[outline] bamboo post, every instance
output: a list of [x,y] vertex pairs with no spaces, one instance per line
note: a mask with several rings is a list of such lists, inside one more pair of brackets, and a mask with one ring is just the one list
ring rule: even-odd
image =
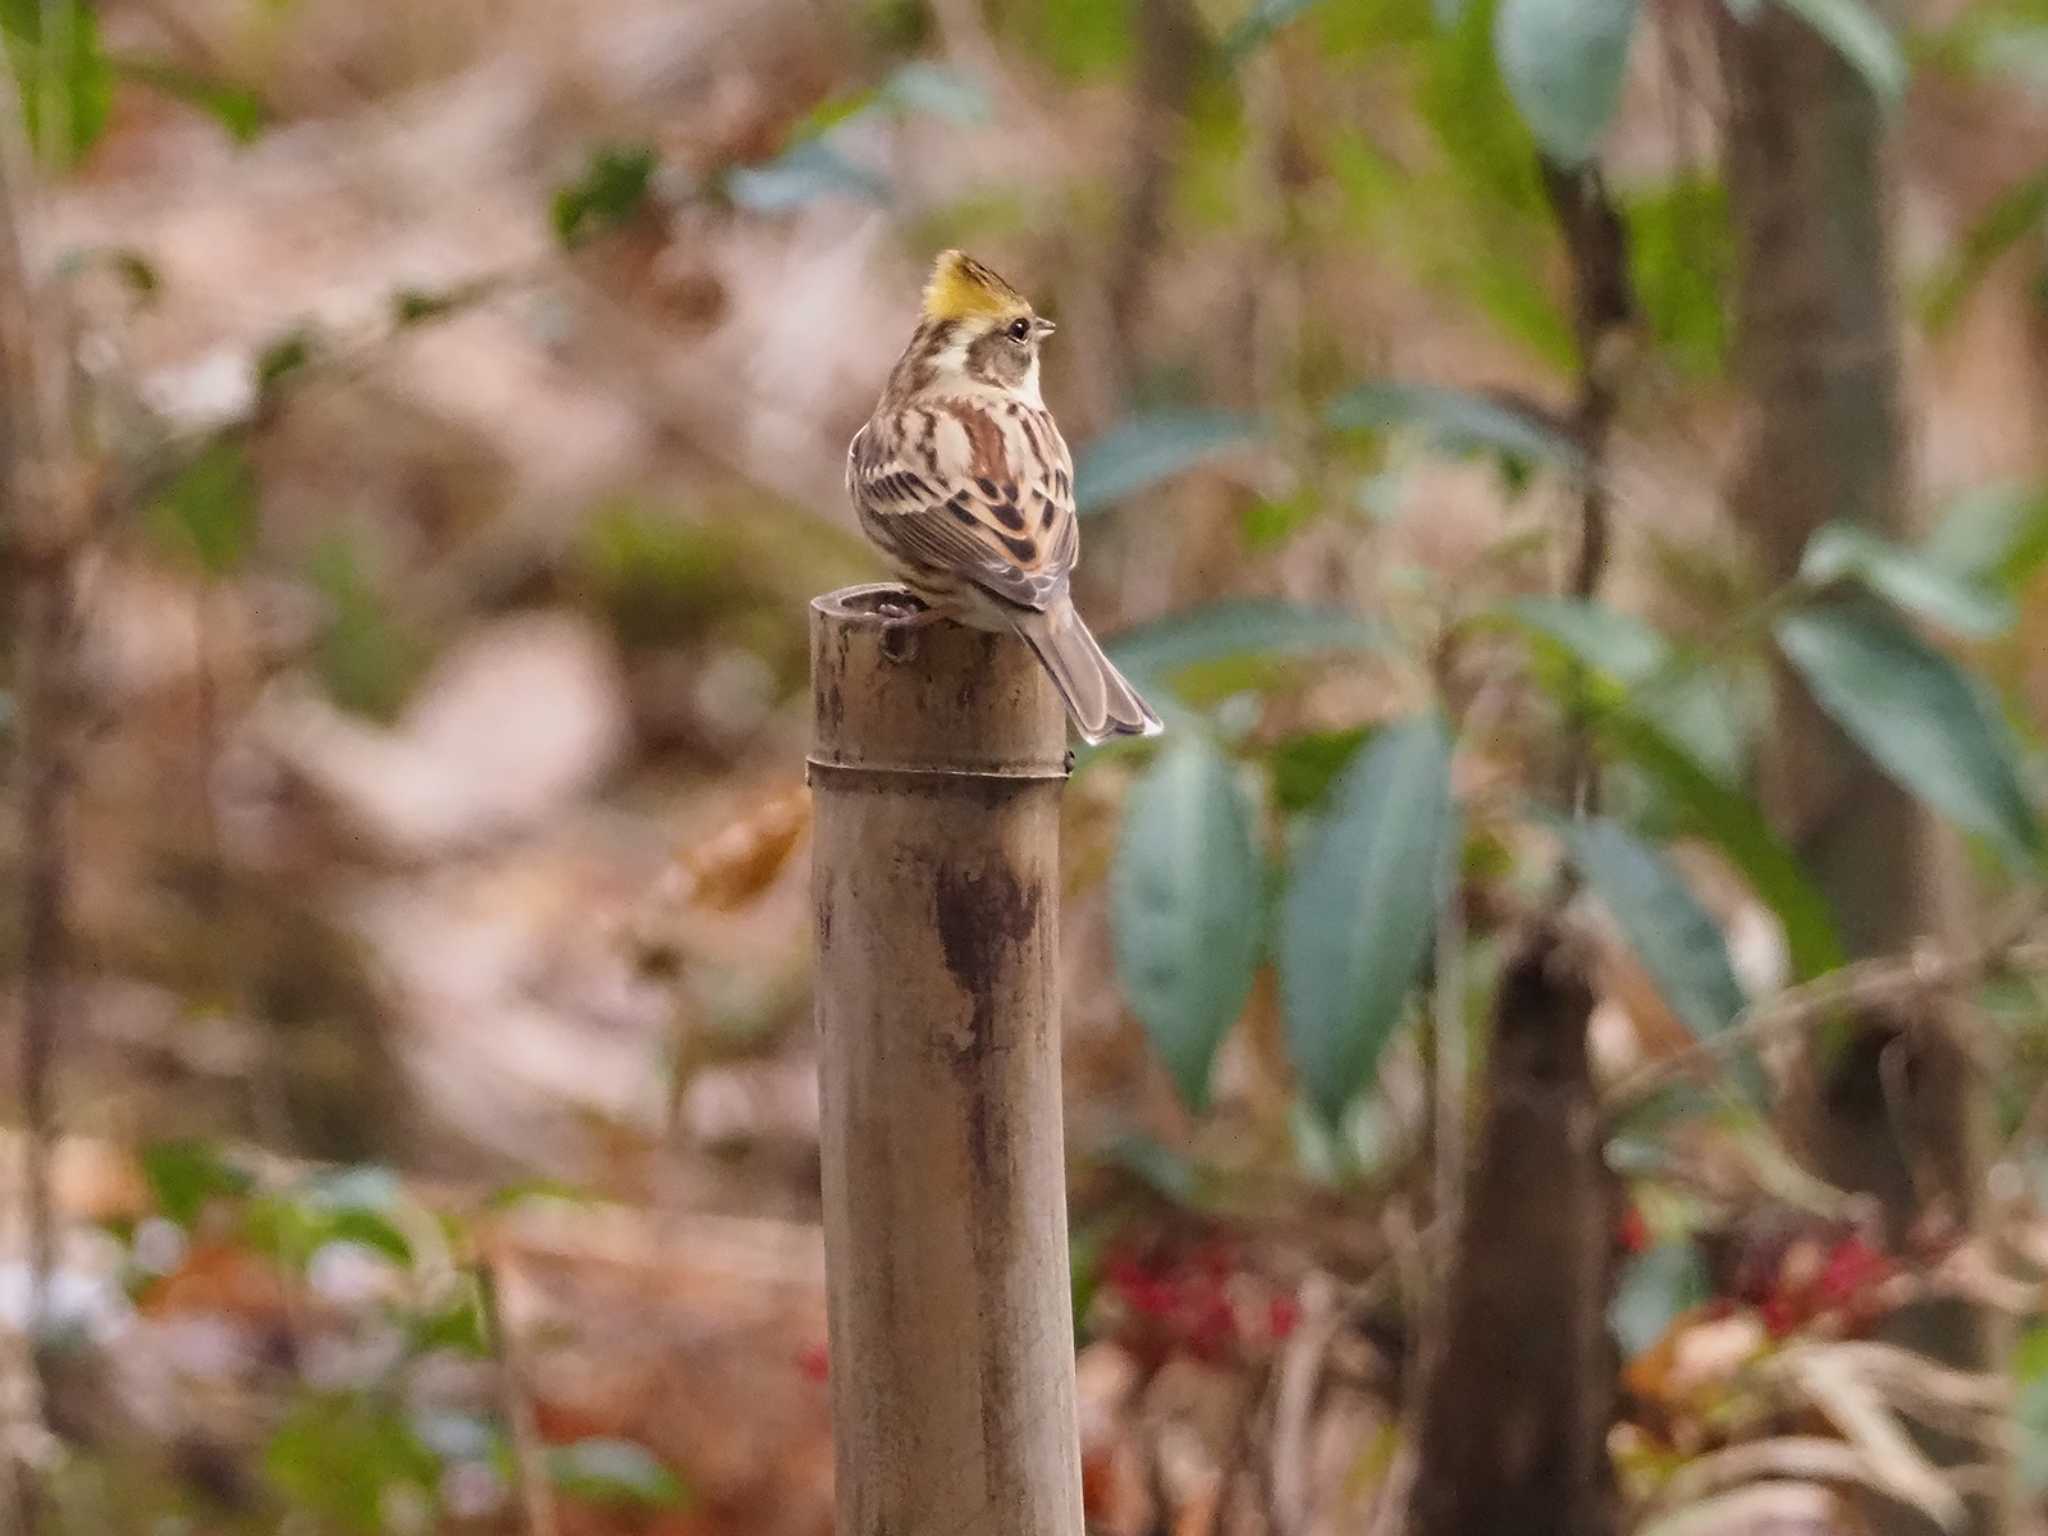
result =
[[816,598],[811,613],[816,981],[822,1108],[821,1149],[839,1536],[1082,1536],[1057,1024],[1056,955],[1059,794],[1067,771],[1064,716],[1051,684],[1020,641],[940,623],[901,636],[911,654],[892,656],[877,605],[898,589],[869,585]]

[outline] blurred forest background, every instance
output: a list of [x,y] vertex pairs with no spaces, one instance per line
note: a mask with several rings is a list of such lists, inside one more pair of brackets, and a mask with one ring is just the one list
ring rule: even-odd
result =
[[832,1526],[808,936],[806,602],[878,571],[844,505],[842,455],[908,333],[930,255],[967,245],[1058,320],[1045,387],[1080,461],[1082,611],[1170,718],[1164,741],[1085,755],[1065,797],[1062,965],[1081,1422],[1089,1520],[1102,1533],[2041,1531],[2048,1497],[2048,264],[2048,7],[2031,0],[956,0],[0,0],[13,92],[0,136],[0,470],[5,488],[8,1242],[0,1262],[8,1519],[42,1533],[810,1534]]

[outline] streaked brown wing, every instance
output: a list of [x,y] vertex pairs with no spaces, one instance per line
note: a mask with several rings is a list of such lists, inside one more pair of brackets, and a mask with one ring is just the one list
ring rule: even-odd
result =
[[858,435],[849,455],[848,484],[855,503],[874,519],[885,519],[904,554],[963,576],[998,597],[1033,609],[1045,609],[1063,593],[1078,555],[1078,532],[1073,508],[1071,460],[1048,413],[1019,403],[950,398],[910,405]]

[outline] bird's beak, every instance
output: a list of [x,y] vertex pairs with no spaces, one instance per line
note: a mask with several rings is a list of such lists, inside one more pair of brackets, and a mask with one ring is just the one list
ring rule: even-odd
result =
[[1034,317],[1034,331],[1037,339],[1042,340],[1054,333],[1057,327],[1055,323],[1042,317]]

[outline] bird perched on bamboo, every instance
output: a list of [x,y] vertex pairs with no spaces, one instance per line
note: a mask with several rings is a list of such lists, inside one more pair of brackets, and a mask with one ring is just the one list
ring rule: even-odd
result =
[[914,625],[945,618],[982,630],[1013,631],[1027,643],[1051,676],[1080,735],[1092,744],[1117,735],[1155,735],[1162,723],[1104,653],[1074,608],[1068,583],[1079,554],[1071,456],[1040,393],[1040,346],[1054,329],[1014,287],[972,257],[951,249],[938,257],[923,295],[922,319],[889,378],[876,410],[850,443],[846,482],[862,528],[924,609],[897,622]]

